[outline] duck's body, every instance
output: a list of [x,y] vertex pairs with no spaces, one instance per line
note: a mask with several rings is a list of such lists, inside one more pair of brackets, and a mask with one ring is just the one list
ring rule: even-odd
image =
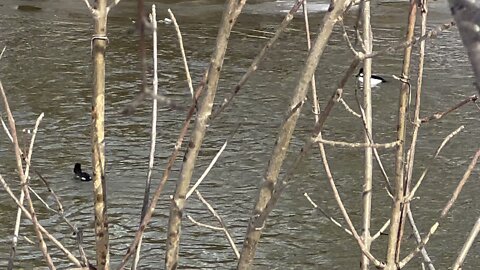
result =
[[[388,82],[385,79],[377,75],[373,75],[372,73],[371,77],[370,82],[371,87],[375,87],[382,83]],[[363,85],[364,78],[363,69],[362,67],[359,71],[358,75],[357,73],[358,81]]]
[[74,167],[74,169],[75,177],[81,180],[82,181],[90,181],[92,180],[91,176],[87,173],[82,171],[80,163],[76,163]]

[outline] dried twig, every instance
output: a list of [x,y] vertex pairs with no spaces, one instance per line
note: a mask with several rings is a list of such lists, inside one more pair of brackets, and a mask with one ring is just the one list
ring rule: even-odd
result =
[[381,144],[375,143],[352,143],[337,141],[333,141],[320,138],[316,140],[317,142],[333,146],[337,146],[355,148],[392,148],[398,145],[398,142],[394,142]]
[[[240,255],[235,243],[230,233],[229,233],[223,220],[209,203],[206,201],[198,190],[195,190],[197,196],[201,201],[208,209],[210,212],[217,220],[221,226],[220,230],[224,232],[227,239],[237,259],[239,259]],[[214,228],[212,225],[210,228]]]
[[87,258],[83,248],[81,239],[80,235],[82,234],[82,229],[77,228],[75,224],[68,220],[64,213],[64,209],[63,204],[62,204],[60,199],[55,192],[50,186],[48,182],[38,171],[34,170],[34,171],[40,179],[45,186],[49,192],[54,198],[56,202],[58,209],[59,210],[55,210],[47,206],[47,209],[49,209],[54,212],[58,214],[72,230],[75,235],[77,235],[77,243],[81,257],[81,258],[84,263],[86,267],[90,264],[88,258]]
[[[155,152],[157,132],[156,128],[157,126],[157,99],[152,99],[152,112],[151,127],[150,146],[150,150],[148,167],[147,178],[145,184],[145,188],[142,209],[141,213],[140,222],[142,221],[145,215],[147,208],[150,195],[151,181],[153,170]],[[157,45],[157,27],[156,6],[152,4],[152,10],[150,18],[153,28],[153,39],[152,43],[153,49],[153,80],[152,84],[153,90],[153,94],[157,96],[158,90],[158,68]],[[133,260],[132,268],[133,270],[137,269],[138,264],[140,257],[142,238],[140,238],[137,248],[135,256]]]
[[[315,74],[312,75],[311,84],[311,89],[313,112],[315,116],[315,122],[319,121],[318,120],[318,116],[320,112],[320,106],[318,100],[317,94],[316,83]],[[311,44],[310,29],[308,15],[308,4],[306,0],[302,3],[304,17],[305,27],[305,31],[307,43],[307,48],[309,52],[311,49]]]
[[[374,155],[376,161],[381,171],[383,178],[385,182],[385,187],[388,195],[393,199],[393,190],[388,176],[376,148],[372,148]],[[367,135],[370,144],[374,144],[373,138],[371,133],[367,128],[365,120],[366,118],[365,111],[361,105],[361,104],[356,91],[355,96],[358,108],[359,108],[364,129],[366,135]]]
[[[15,257],[17,241],[19,233],[21,220],[21,214],[22,212],[20,208],[18,208],[17,213],[13,236],[12,239],[12,243],[11,250],[7,269],[13,269],[13,262]],[[33,133],[30,141],[30,145],[28,155],[26,159],[25,178],[26,176],[28,182],[29,178],[29,174],[31,162],[31,157],[34,143],[38,129],[39,124],[45,114],[41,113],[37,119]],[[20,202],[23,203],[25,196],[24,190],[22,188],[20,196]],[[14,143],[13,138],[6,128],[5,129],[12,143]],[[2,119],[2,124],[6,127]],[[23,155],[23,153],[20,154]]]
[[182,35],[179,26],[173,13],[170,8],[169,10],[168,8],[168,12],[171,18],[176,30],[181,53],[183,61],[187,79],[187,81],[192,98],[193,100],[194,96],[194,91],[188,65],[184,48]]
[[[285,157],[290,141],[299,116],[299,110],[290,117],[284,119],[279,132],[272,155],[267,167],[262,185],[254,208],[254,212],[249,222],[240,260],[237,267],[241,269],[246,268],[250,268],[253,261],[256,248],[261,235],[261,229],[269,213],[273,208],[283,189],[281,184],[276,189],[278,176]],[[324,18],[316,40],[306,60],[296,87],[291,98],[288,110],[294,107],[305,99],[310,81],[317,65],[324,51],[334,26],[350,2],[350,0],[338,0],[331,11],[326,14]],[[303,161],[308,151],[321,131],[327,117],[331,111],[336,101],[341,95],[343,89],[336,89],[326,106],[314,128],[313,135],[303,147],[294,164],[284,178],[285,183],[289,181],[293,174],[292,168],[294,168]],[[358,62],[354,61],[353,65],[350,72],[355,68]]]
[[112,9],[117,5],[118,5],[118,3],[122,0],[113,0],[107,8],[106,13],[107,11],[107,15],[111,10]]
[[445,138],[437,149],[434,156],[432,157],[431,162],[429,165],[427,165],[419,179],[411,190],[409,194],[404,198],[405,202],[412,200],[416,192],[422,183],[430,168],[432,164],[434,159],[436,159],[441,151],[448,142],[462,130],[464,129],[464,126],[462,125],[447,136]]
[[268,51],[278,39],[283,32],[287,27],[293,18],[295,13],[301,6],[303,0],[298,0],[291,9],[277,29],[274,35],[265,45],[252,62],[248,69],[237,84],[233,88],[229,96],[225,98],[220,107],[215,110],[210,117],[212,121],[230,104],[233,99],[238,93],[253,73],[257,70],[258,66],[265,56]]
[[[47,264],[50,269],[55,269],[55,267],[49,253],[46,245],[43,238],[41,230],[39,229],[39,225],[40,225],[36,216],[32,201],[29,194],[27,179],[28,179],[28,171],[23,171],[22,156],[17,137],[15,122],[11,111],[8,102],[8,101],[2,84],[0,80],[0,89],[4,110],[6,111],[13,141],[14,146],[16,163],[17,167],[17,172],[19,176],[22,189],[24,191],[25,197],[29,210],[32,215],[32,221],[35,232],[39,243],[39,247],[44,257]],[[32,154],[33,149],[31,147],[27,156],[29,161]],[[43,115],[43,114],[37,120],[37,124]],[[26,169],[29,168],[28,162]]]
[[0,54],[0,60],[1,60],[6,49],[6,46],[3,47],[5,48],[3,48],[1,53]]
[[200,104],[194,127],[191,132],[189,143],[181,167],[181,172],[176,184],[174,197],[170,206],[170,210],[165,257],[165,265],[166,269],[174,269],[178,265],[180,241],[180,230],[182,223],[182,212],[186,204],[185,197],[188,191],[198,155],[203,142],[212,111],[213,104],[216,94],[227,47],[231,31],[247,0],[229,0],[225,5],[216,41],[215,50],[210,59],[210,64],[206,86],[207,90]]
[[475,103],[477,101],[478,97],[477,95],[473,95],[468,97],[462,101],[450,108],[445,111],[441,112],[437,112],[430,116],[425,117],[421,119],[420,118],[421,123],[427,123],[431,121],[432,120],[438,120],[442,118],[448,114],[456,110],[461,107],[470,102],[474,102]]
[[404,49],[412,46],[419,42],[432,38],[436,38],[440,33],[451,28],[451,27],[455,26],[455,22],[454,21],[450,21],[450,22],[440,25],[429,31],[424,35],[417,38],[411,39],[410,41],[406,41],[400,42],[395,45],[389,47],[379,51],[373,52],[370,54],[362,56],[365,58],[370,58],[375,57],[382,54],[388,53],[392,53],[400,49]]
[[171,171],[174,163],[179,152],[190,123],[190,121],[195,111],[197,105],[197,101],[204,89],[205,85],[205,81],[208,73],[208,68],[200,84],[197,88],[194,101],[190,107],[185,120],[184,121],[182,129],[181,129],[173,150],[168,160],[167,165],[164,171],[161,179],[147,209],[147,211],[136,233],[133,241],[129,247],[120,264],[117,269],[123,269],[123,268],[132,254],[134,253],[139,242],[147,226],[151,219],[154,210],[157,204],[164,186],[169,177]]
[[[415,99],[414,126],[409,150],[407,152],[407,159],[405,167],[406,173],[406,182],[405,186],[407,190],[405,194],[408,194],[411,185],[417,141],[420,125],[419,114],[420,116],[421,95],[422,91],[423,75],[425,56],[425,40],[420,41],[419,53],[418,70]],[[407,216],[412,229],[415,239],[419,244],[421,241],[421,236],[415,222],[411,209],[410,204],[406,204],[404,208],[404,213],[406,209]],[[421,6],[421,34],[422,36],[426,34],[427,21],[428,7],[427,0],[418,1]],[[422,248],[421,251],[424,261],[422,265],[426,264],[430,270],[436,270],[425,248]],[[411,98],[411,91],[410,93],[409,92]]]
[[[38,227],[40,231],[58,247],[67,257],[70,261],[76,265],[76,266],[81,267],[82,265],[68,249],[67,249],[52,235],[40,224],[38,224]],[[32,220],[33,218],[29,211],[22,205],[13,193],[12,191],[2,176],[0,174],[0,181],[3,187],[14,201],[22,210],[23,213],[27,219]]]
[[380,235],[384,234],[385,230],[389,227],[390,223],[390,219],[388,220],[387,220],[377,233],[372,236],[371,237],[372,241],[376,240]]
[[89,0],[83,0],[90,12],[93,14],[96,12],[94,8],[90,5]]
[[190,221],[196,225],[201,226],[199,227],[204,227],[212,230],[219,231],[223,231],[223,228],[214,226],[196,221],[191,215],[187,214],[186,216]]
[[480,156],[480,149],[478,149],[463,176],[446,205],[443,209],[437,221],[433,224],[428,233],[422,240],[420,244],[409,254],[402,260],[398,264],[399,267],[402,268],[412,259],[416,256],[416,255],[421,249],[423,247],[427,244],[431,236],[435,233],[438,228],[440,224],[444,219],[455,202],[463,188],[469,178],[477,163]]
[[35,246],[35,242],[31,240],[27,237],[26,236],[22,236],[23,239],[30,244]]
[[[412,210],[411,212],[410,204],[406,205],[407,216],[413,232],[413,234],[418,245],[422,241],[420,233],[416,225],[414,220]],[[428,267],[431,270],[435,270],[435,268],[430,257],[429,256],[424,246],[423,248],[422,246],[421,251],[424,261],[424,262]]]
[[201,183],[216,163],[218,159],[225,149],[228,143],[236,132],[240,126],[240,124],[238,124],[236,128],[234,130],[230,135],[228,139],[226,140],[225,141],[221,148],[217,153],[210,163],[207,168],[201,176],[187,193],[185,197],[187,200],[191,195]]
[[337,226],[343,230],[348,234],[352,236],[353,236],[352,232],[348,229],[346,228],[339,222],[335,219],[329,215],[320,207],[313,201],[307,193],[305,193],[303,194],[314,208],[314,209],[319,211],[327,218],[333,223]]
[[[395,152],[395,167],[394,190],[394,196],[393,205],[391,209],[390,225],[389,232],[386,261],[386,270],[392,270],[397,269],[397,263],[399,259],[400,249],[402,241],[405,217],[404,212],[403,198],[404,198],[406,189],[404,183],[405,144],[407,124],[407,115],[408,101],[410,85],[404,82],[401,85],[399,99],[397,117],[396,140],[400,142]],[[414,39],[414,34],[418,1],[416,0],[410,0],[409,5],[408,21],[405,42],[410,44]],[[412,46],[407,46],[404,50],[403,55],[402,74],[402,78],[408,80],[412,53]]]
[[13,142],[13,139],[8,128],[5,123],[1,114],[0,115],[0,120],[4,129],[4,130],[8,137],[11,142]]
[[475,241],[476,238],[480,231],[480,217],[479,217],[476,222],[469,235],[460,252],[455,262],[451,268],[451,269],[456,270],[460,269],[462,266],[468,252],[472,246]]
[[352,109],[351,108],[345,101],[343,98],[340,98],[339,101],[345,108],[348,112],[350,112],[353,116],[361,118],[360,117],[362,116],[356,112]]

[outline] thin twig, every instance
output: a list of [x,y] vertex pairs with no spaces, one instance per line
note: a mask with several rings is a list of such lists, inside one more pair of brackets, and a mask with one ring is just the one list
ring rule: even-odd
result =
[[462,101],[450,108],[445,111],[441,112],[437,112],[430,116],[425,117],[420,120],[422,124],[423,123],[426,123],[431,121],[432,120],[438,120],[442,118],[448,114],[456,110],[466,104],[470,102],[474,102],[475,103],[477,101],[478,97],[477,95],[473,95],[468,97]]
[[206,131],[210,123],[210,118],[214,101],[217,91],[222,68],[230,37],[231,31],[247,0],[228,0],[225,5],[218,32],[216,42],[215,49],[210,58],[210,64],[208,77],[206,81],[206,91],[199,105],[195,123],[190,135],[188,147],[186,151],[181,165],[180,174],[176,182],[175,190],[173,198],[171,202],[165,253],[165,269],[173,269],[177,267],[179,262],[179,254],[182,219],[182,212],[186,204],[185,197],[188,191],[194,170],[198,155],[205,137]]
[[65,222],[72,230],[75,235],[77,235],[77,246],[78,246],[81,258],[85,265],[85,266],[89,266],[89,261],[85,253],[82,245],[81,238],[79,235],[83,233],[81,228],[79,229],[75,224],[68,220],[64,213],[64,209],[63,204],[62,204],[60,199],[55,192],[51,187],[46,179],[39,172],[34,169],[34,171],[40,179],[45,186],[49,192],[54,198],[56,202],[58,209],[59,210],[50,209],[60,215],[60,216]]
[[171,18],[176,30],[179,44],[183,61],[187,79],[187,81],[192,98],[193,100],[194,96],[194,91],[191,78],[189,69],[185,52],[184,48],[182,35],[179,26],[173,13],[170,8],[169,10],[168,8],[168,12]]
[[204,227],[212,230],[219,231],[223,231],[223,228],[214,226],[207,224],[196,221],[191,215],[188,214],[186,215],[189,220],[196,225],[201,226],[199,227]]
[[0,120],[4,129],[4,130],[8,137],[11,142],[13,142],[13,139],[8,129],[8,128],[5,123],[1,114],[0,115]]
[[[13,265],[16,251],[16,247],[20,228],[21,218],[21,210],[22,209],[18,208],[17,213],[13,236],[12,239],[12,243],[9,260],[8,264],[7,269],[13,269]],[[42,112],[37,119],[33,133],[31,138],[29,151],[28,153],[29,157],[27,157],[26,161],[25,176],[28,182],[29,177],[30,165],[30,161],[32,153],[33,146],[38,129],[39,124],[44,115]],[[12,143],[14,143],[13,137],[11,135],[3,122],[2,118],[2,123],[8,136],[11,140]],[[25,195],[24,190],[25,189],[21,189],[20,202],[23,203]],[[23,156],[23,153],[20,154]]]
[[441,151],[448,142],[462,130],[465,129],[463,125],[458,128],[445,137],[445,138],[437,149],[434,156],[432,158],[430,162],[431,162],[424,170],[418,181],[416,183],[409,194],[405,197],[405,202],[411,201],[416,192],[422,183],[429,170],[432,165],[433,161],[437,158]]
[[111,10],[112,9],[117,5],[118,5],[118,3],[122,0],[113,0],[111,4],[108,6],[106,11],[107,13],[108,14]]
[[402,260],[398,264],[401,270],[410,260],[414,258],[419,251],[427,244],[431,236],[435,233],[438,228],[440,224],[444,219],[455,202],[463,188],[469,178],[477,163],[480,156],[480,148],[479,148],[472,159],[472,160],[449,200],[446,205],[443,209],[437,221],[433,224],[428,233],[422,240],[422,242],[409,254]]
[[398,142],[394,142],[381,144],[375,143],[352,143],[337,141],[333,141],[319,138],[317,141],[318,142],[329,145],[333,146],[337,146],[355,148],[392,148],[398,145],[400,143]]
[[93,14],[97,11],[90,5],[89,0],[83,0],[90,12]]
[[[383,178],[385,182],[385,186],[388,196],[392,198],[393,200],[393,191],[390,180],[387,174],[376,148],[373,148],[373,152],[378,165],[380,168]],[[365,117],[365,112],[361,104],[357,94],[357,90],[356,89],[355,96],[356,102],[361,114],[361,117],[363,125],[364,130],[369,139],[370,144],[374,144],[373,138],[371,133],[367,128],[365,120],[366,116]]]
[[186,199],[188,199],[191,195],[201,183],[208,174],[212,168],[216,163],[218,159],[225,149],[228,143],[236,132],[240,126],[240,124],[237,125],[237,126],[227,139],[225,141],[221,148],[217,153],[201,176],[187,193],[186,195]]
[[6,49],[6,47],[5,45],[1,53],[0,54],[0,60],[1,60]]
[[[407,210],[407,216],[413,232],[413,234],[418,245],[422,241],[420,233],[415,223],[411,209],[410,204],[406,204]],[[435,268],[430,257],[429,256],[424,246],[423,248],[422,246],[421,251],[424,261],[424,263],[428,266],[430,270],[435,270]]]
[[345,108],[346,110],[356,117],[361,117],[361,115],[356,112],[352,109],[351,108],[345,101],[343,98],[340,98],[339,101]]
[[221,230],[224,232],[229,244],[233,250],[236,257],[238,259],[240,258],[240,254],[232,237],[228,230],[224,221],[223,220],[209,203],[206,201],[198,190],[195,190],[197,196],[206,207],[207,207],[210,212],[217,220],[221,226]]
[[451,268],[453,269],[451,270],[457,270],[461,268],[466,257],[468,252],[472,246],[475,241],[476,238],[480,231],[480,215],[467,238],[467,239],[462,248],[455,262]]
[[250,77],[258,68],[258,66],[265,56],[268,51],[278,39],[283,32],[287,27],[292,20],[296,12],[301,6],[304,0],[297,0],[291,9],[282,22],[278,27],[274,35],[265,45],[255,58],[245,73],[236,85],[232,89],[230,95],[224,99],[222,103],[212,114],[210,118],[212,122],[230,103],[233,99],[238,93]]
[[[82,265],[68,249],[67,249],[52,235],[40,224],[38,224],[38,226],[39,230],[57,246],[67,257],[70,261],[76,265],[76,266],[81,267]],[[32,220],[32,216],[29,212],[19,201],[13,193],[12,191],[2,176],[0,174],[0,181],[3,187],[14,201],[22,210],[23,214],[28,218],[26,219]]]
[[194,114],[197,105],[197,101],[204,89],[205,85],[206,78],[208,74],[208,67],[205,72],[202,80],[195,93],[195,98],[190,108],[184,121],[182,129],[181,129],[173,150],[168,160],[167,165],[164,171],[161,179],[147,209],[145,216],[135,234],[135,237],[133,241],[130,245],[120,264],[117,269],[122,269],[125,265],[130,257],[135,251],[139,241],[142,237],[147,225],[150,221],[154,210],[157,204],[164,186],[168,179],[174,163],[179,152],[181,148],[182,144],[190,123],[190,121]]
[[[419,52],[418,71],[416,88],[414,117],[413,124],[414,122],[414,127],[409,150],[407,152],[407,159],[405,167],[406,175],[406,194],[408,194],[411,186],[417,141],[420,126],[420,122],[419,118],[420,112],[421,98],[423,82],[423,76],[425,56],[425,39],[420,42]],[[407,203],[404,208],[404,213],[406,209],[407,217],[412,229],[415,239],[419,244],[421,241],[421,236],[415,222],[411,208],[409,203]],[[421,0],[417,3],[421,6],[421,34],[422,36],[426,34],[428,7],[427,0]],[[424,260],[421,267],[425,268],[426,263],[429,269],[430,270],[436,270],[425,248],[424,247],[420,250]],[[412,94],[410,90],[410,98]],[[410,100],[409,100],[408,104],[410,104]]]
[[429,31],[424,35],[417,38],[413,39],[410,41],[406,41],[400,42],[394,45],[379,51],[373,52],[371,54],[363,55],[364,58],[370,58],[375,57],[382,54],[388,53],[392,53],[400,49],[404,49],[408,47],[412,46],[419,42],[432,38],[436,38],[440,33],[451,28],[451,27],[455,26],[455,22],[454,21],[450,21],[450,22],[440,25]]
[[390,223],[390,220],[391,219],[387,220],[377,233],[375,234],[371,237],[372,241],[372,242],[377,239],[380,235],[384,234],[385,230],[389,227]]
[[[6,111],[13,141],[16,162],[17,168],[17,172],[19,176],[22,189],[25,195],[25,197],[29,210],[32,215],[32,221],[35,232],[38,240],[38,244],[44,258],[47,264],[50,269],[55,269],[55,267],[49,253],[45,242],[43,238],[42,233],[39,229],[39,223],[37,218],[35,212],[32,201],[29,194],[28,185],[29,161],[31,157],[33,149],[33,139],[31,142],[31,146],[27,155],[27,165],[25,171],[23,169],[22,159],[22,155],[18,141],[15,122],[13,115],[10,109],[9,104],[2,84],[0,80],[0,89],[4,110]],[[43,116],[43,112],[36,121],[37,127],[40,121]],[[15,248],[13,246],[12,250]]]
[[[151,181],[153,170],[155,155],[157,131],[156,129],[157,125],[157,99],[154,98],[152,101],[152,112],[151,127],[150,146],[150,150],[148,166],[147,178],[145,184],[144,196],[140,220],[141,223],[145,215],[150,197]],[[158,68],[157,45],[157,27],[156,6],[152,4],[152,9],[150,17],[151,22],[153,27],[153,39],[152,43],[153,51],[153,80],[152,84],[153,90],[153,95],[157,95],[158,91]],[[140,238],[132,265],[132,270],[137,269],[140,256],[142,240],[144,238]]]
[[61,214],[62,215],[64,214],[64,210],[63,205],[60,200],[59,198],[54,191],[50,186],[46,179],[38,172],[35,169],[34,171],[40,179],[50,193],[54,198],[58,207],[57,213]]
[[352,236],[353,236],[352,232],[348,229],[346,228],[339,222],[335,219],[329,215],[320,207],[312,200],[308,194],[309,193],[305,193],[303,194],[314,208],[314,209],[319,211],[327,218],[333,223],[337,226],[343,230],[348,234]]
[[342,18],[339,22],[341,26],[342,30],[342,35],[344,39],[347,43],[347,45],[350,50],[355,57],[359,57],[359,52],[356,51],[350,40],[344,24],[343,21],[343,19]]
[[34,241],[30,240],[28,237],[24,236],[22,236],[23,239],[30,244],[34,246],[36,245]]

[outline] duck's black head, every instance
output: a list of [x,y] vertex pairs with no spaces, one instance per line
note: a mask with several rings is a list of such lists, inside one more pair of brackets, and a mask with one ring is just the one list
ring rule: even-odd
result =
[[75,163],[74,170],[73,170],[76,175],[78,175],[82,173],[81,164],[79,163]]
[[355,76],[358,77],[363,77],[363,68],[360,68],[360,69],[357,75]]

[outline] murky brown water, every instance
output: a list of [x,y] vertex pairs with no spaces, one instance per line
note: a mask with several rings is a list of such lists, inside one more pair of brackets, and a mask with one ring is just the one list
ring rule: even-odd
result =
[[[90,50],[91,20],[82,2],[53,0],[35,1],[4,0],[0,5],[0,47],[8,46],[0,65],[0,77],[7,92],[19,130],[32,127],[36,118],[41,112],[45,113],[33,155],[34,167],[43,173],[63,200],[67,217],[84,229],[87,252],[93,260],[92,184],[76,182],[71,176],[74,162],[90,165]],[[199,156],[195,178],[199,177],[238,121],[244,123],[200,188],[204,195],[223,216],[240,247],[257,190],[290,95],[306,54],[301,20],[296,20],[224,115],[211,125]],[[107,61],[106,136],[109,208],[112,260],[115,265],[124,253],[138,224],[148,163],[150,109],[146,103],[132,116],[123,116],[119,112],[134,96],[139,84],[136,37],[131,34],[136,2],[124,1],[111,14],[109,21],[109,44]],[[354,240],[322,216],[314,213],[302,194],[306,191],[327,211],[341,220],[325,178],[318,153],[313,150],[313,156],[301,168],[270,218],[257,253],[256,269],[352,269],[357,267],[359,251]],[[418,226],[424,232],[431,226],[463,173],[478,145],[479,127],[479,111],[472,105],[468,105],[443,120],[426,125],[421,130],[417,155],[416,180],[443,138],[462,124],[466,129],[454,139],[435,162],[425,183],[418,193],[419,199],[412,204]],[[473,94],[471,71],[456,30],[452,29],[429,43],[425,71],[423,103],[423,116],[443,109]],[[282,19],[282,11],[289,9],[290,2],[256,1],[247,5],[232,36],[217,97],[220,101],[243,73],[269,36],[252,30],[271,31]],[[167,17],[167,7],[175,12],[182,29],[192,75],[198,81],[212,51],[224,1],[203,0],[199,1],[163,1],[157,3],[159,18]],[[466,236],[480,213],[478,175],[478,168],[446,220],[427,247],[437,269],[444,269],[451,265]],[[222,234],[201,229],[186,220],[182,229],[181,268],[233,268],[236,260]],[[356,226],[360,228],[361,208],[362,151],[327,147],[336,181]],[[160,25],[159,66],[160,90],[180,104],[189,104],[189,97],[175,34],[171,26]],[[166,234],[168,198],[178,174],[178,163],[145,238],[141,263],[142,269],[162,269]],[[385,48],[404,36],[407,7],[403,1],[375,4],[373,18],[376,49]],[[374,91],[375,138],[381,143],[394,140],[399,84],[392,80]],[[351,57],[337,29],[318,68],[317,76],[320,99],[323,103],[332,92],[334,84]],[[158,181],[186,112],[160,108],[158,143],[154,187]],[[325,139],[362,141],[361,125],[338,105],[326,124]],[[0,225],[0,267],[6,265],[16,211],[12,200],[1,190],[0,195],[0,212],[4,218]],[[390,201],[383,190],[383,182],[377,169],[375,173],[373,232],[389,218]],[[0,136],[0,172],[14,187],[16,179],[14,160],[10,145],[3,131]],[[37,203],[41,222],[74,250],[74,239],[58,216],[50,215]],[[40,251],[21,240],[19,244],[17,265],[28,269],[42,265]],[[386,75],[399,73],[401,64],[400,52],[374,59],[374,71]],[[297,152],[312,126],[313,115],[306,107],[294,138],[291,153]],[[201,222],[215,223],[201,203],[194,199],[188,203],[187,212]],[[431,5],[431,26],[449,20],[445,3],[439,0]],[[480,252],[477,244],[471,251],[464,269],[475,269],[480,263]],[[393,177],[393,150],[380,150],[387,172]],[[373,253],[380,258],[384,258],[386,241],[384,236],[375,242]],[[51,247],[55,260],[62,269],[68,266],[58,251]],[[344,95],[347,101],[354,107],[353,81]],[[319,25],[322,13],[314,12],[311,16],[313,31]],[[321,11],[325,6],[325,1],[311,1],[313,11]],[[17,10],[16,5],[37,5],[41,10]],[[37,180],[33,179],[34,187],[47,197]],[[22,232],[32,238],[28,221]],[[419,259],[409,265],[409,269],[419,269]],[[412,238],[407,236],[405,246],[412,247]],[[350,26],[353,18],[346,16]]]

